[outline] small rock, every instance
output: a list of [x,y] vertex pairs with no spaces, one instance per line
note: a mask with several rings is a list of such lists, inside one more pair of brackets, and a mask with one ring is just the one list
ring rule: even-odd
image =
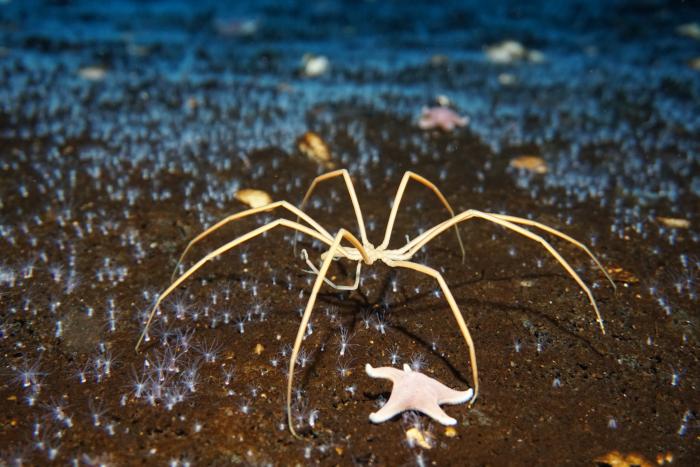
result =
[[264,191],[255,189],[240,189],[235,195],[235,199],[247,205],[252,208],[261,207],[271,203],[272,199],[269,194]]
[[406,431],[406,438],[409,446],[417,445],[424,449],[431,449],[432,445],[430,442],[430,437],[423,433],[422,431],[415,427],[413,427]]
[[331,161],[331,153],[329,148],[320,136],[314,132],[308,131],[297,139],[297,147],[299,151],[310,159],[322,165],[328,169],[332,169],[336,165]]
[[91,81],[99,81],[103,80],[106,76],[107,72],[105,68],[100,66],[87,66],[89,67],[84,67],[79,70],[78,73],[81,78]]
[[541,51],[535,50],[529,50],[519,42],[512,40],[506,40],[499,43],[486,47],[485,52],[489,61],[498,64],[509,64],[526,59],[533,63],[541,63],[545,61],[545,56]]
[[543,159],[538,156],[528,155],[522,155],[510,160],[510,166],[517,169],[521,169],[529,171],[533,173],[540,174],[544,174],[548,172],[548,168],[546,163]]
[[436,98],[436,100],[439,106],[444,107],[448,107],[453,104],[452,103],[450,99],[445,95],[439,94]]
[[639,279],[635,275],[619,266],[608,266],[606,269],[609,275],[617,282],[621,282],[631,284],[638,283]]
[[607,453],[594,459],[594,462],[599,465],[614,467],[631,467],[635,466],[642,467],[652,467],[653,465],[650,461],[646,460],[642,455],[634,452],[626,455],[616,450]]
[[680,35],[692,38],[700,41],[700,24],[696,22],[691,23],[687,23],[681,25],[676,28],[676,32]]
[[517,80],[516,76],[510,73],[502,73],[498,75],[498,83],[504,86],[512,86],[517,84]]
[[667,463],[669,464],[673,463],[674,459],[673,453],[669,451],[665,453],[658,453],[657,456],[656,460],[658,465],[663,465]]
[[445,432],[444,433],[446,437],[451,438],[455,437],[457,435],[457,431],[454,427],[450,426],[449,426],[445,428]]
[[671,228],[677,228],[688,229],[690,226],[690,221],[686,219],[681,218],[677,218],[667,217],[658,216],[657,219],[665,226]]
[[326,73],[330,67],[330,62],[327,57],[321,55],[317,56],[312,54],[305,54],[302,58],[303,74],[308,77],[317,77],[322,75]]
[[509,40],[507,40],[500,43],[487,47],[485,52],[489,61],[500,64],[507,64],[524,58],[526,51],[525,47],[520,42]]

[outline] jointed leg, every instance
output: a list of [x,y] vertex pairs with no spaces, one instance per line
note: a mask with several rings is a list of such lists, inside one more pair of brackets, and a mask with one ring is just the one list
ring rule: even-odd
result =
[[605,329],[602,318],[598,309],[597,304],[589,288],[564,258],[542,237],[509,221],[494,215],[474,210],[467,210],[451,219],[446,221],[431,229],[425,232],[410,242],[400,250],[406,259],[410,259],[419,249],[435,237],[451,227],[455,224],[473,218],[480,218],[498,224],[526,237],[538,242],[553,256],[588,296],[590,302],[594,309],[597,319],[599,325],[603,334],[605,334]]
[[327,273],[334,256],[339,249],[341,240],[345,239],[349,240],[360,252],[365,260],[368,260],[365,250],[356,238],[345,229],[341,229],[338,233],[326,254],[315,281],[300,324],[290,358],[287,389],[287,407],[288,423],[290,431],[295,437],[300,438],[294,429],[292,421],[291,402],[294,371],[296,361],[305,331],[319,291],[324,278]]
[[210,260],[231,249],[261,234],[278,226],[283,226],[300,231],[320,240],[325,243],[330,244],[332,243],[318,232],[306,226],[287,219],[278,219],[272,222],[251,231],[229,242],[207,254],[173,282],[170,285],[158,298],[149,315],[144,329],[135,347],[137,351],[145,336],[156,312],[160,305],[167,296],[175,290],[178,286]]
[[301,210],[285,201],[277,201],[261,207],[249,209],[238,213],[233,214],[221,220],[198,235],[192,240],[188,244],[177,263],[170,280],[173,281],[179,266],[192,246],[212,233],[230,222],[252,215],[262,212],[270,211],[279,207],[286,209],[297,216],[296,223],[301,218],[315,229],[322,235],[326,237],[328,243],[332,241],[332,235],[328,232],[319,224]]
[[[387,225],[386,232],[383,241],[377,249],[385,249],[388,247],[398,209],[408,182],[410,179],[417,181],[431,190],[439,199],[449,212],[452,218],[455,216],[454,212],[449,203],[438,188],[432,182],[421,176],[410,171],[406,171],[401,181],[394,200]],[[463,263],[465,259],[465,251],[458,227],[455,223],[455,230],[462,255]]]
[[[362,263],[360,260],[357,264],[355,278],[353,285],[337,285],[327,278],[324,278],[324,282],[328,285],[337,290],[345,291],[354,290],[358,289],[359,283]],[[318,275],[320,270],[311,262],[305,249],[302,249],[301,253],[303,258],[306,262],[309,267],[310,267],[311,271],[305,271]]]
[[597,266],[603,273],[612,285],[616,291],[616,285],[607,271],[589,249],[585,245],[571,237],[553,228],[541,223],[524,218],[514,216],[499,214],[490,214],[495,217],[517,224],[527,225],[538,228],[563,239],[573,244],[583,251],[594,261]]
[[[317,184],[323,181],[340,176],[342,176],[345,182],[356,217],[363,246],[364,245],[368,244],[363,217],[352,181],[347,170],[345,169],[338,169],[319,176],[314,179],[308,189],[299,207],[300,210],[303,210],[306,203],[310,197]],[[294,248],[294,252],[296,255],[296,238],[295,236]]]
[[410,269],[424,273],[436,279],[442,290],[456,320],[461,333],[468,347],[474,385],[474,393],[470,403],[470,407],[474,403],[478,395],[479,389],[478,372],[474,346],[470,333],[456,302],[441,273],[436,270],[424,265],[408,261],[390,260],[385,260],[386,264],[393,267],[401,267]]

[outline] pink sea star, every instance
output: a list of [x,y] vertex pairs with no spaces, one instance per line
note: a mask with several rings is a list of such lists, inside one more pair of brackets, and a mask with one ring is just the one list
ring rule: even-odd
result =
[[468,401],[473,395],[473,390],[461,391],[453,390],[440,382],[426,375],[412,369],[405,363],[402,370],[391,367],[373,368],[370,364],[366,364],[365,371],[371,377],[389,379],[393,384],[392,392],[388,401],[379,411],[370,414],[370,420],[374,423],[381,423],[406,410],[416,410],[425,414],[444,425],[453,425],[457,423],[455,419],[449,416],[440,408],[440,404],[458,404]]
[[424,107],[418,124],[420,128],[425,130],[438,128],[444,131],[448,132],[452,131],[455,127],[463,127],[469,124],[469,116],[462,117],[450,108],[440,106],[430,108]]

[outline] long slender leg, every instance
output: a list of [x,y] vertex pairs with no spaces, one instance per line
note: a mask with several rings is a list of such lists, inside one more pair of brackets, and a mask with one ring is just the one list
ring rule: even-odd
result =
[[577,283],[587,295],[596,315],[598,323],[603,334],[605,334],[605,329],[603,321],[592,293],[589,288],[564,258],[542,237],[507,220],[502,219],[489,213],[486,213],[475,210],[467,210],[427,231],[420,235],[410,242],[399,251],[401,258],[409,259],[423,246],[437,236],[457,223],[473,218],[480,218],[498,224],[526,237],[538,242],[551,254]]
[[[398,209],[408,182],[410,180],[414,180],[429,188],[439,199],[449,212],[451,217],[456,216],[449,203],[438,188],[431,182],[425,178],[417,174],[410,171],[406,171],[401,181],[394,200],[390,214],[384,238],[378,249],[382,250],[388,247]],[[455,224],[455,230],[462,255],[463,264],[465,259],[465,251],[458,226]]]
[[[337,290],[346,291],[355,290],[358,288],[359,284],[362,262],[358,261],[356,269],[355,280],[352,285],[337,285],[327,278],[324,278],[324,282],[328,285]],[[319,271],[317,267],[311,262],[305,249],[301,250],[303,260],[304,259],[311,270],[304,272],[309,272],[318,275]]]
[[470,333],[457,304],[441,273],[436,270],[424,265],[408,261],[394,260],[383,260],[390,266],[408,268],[426,274],[435,278],[442,290],[456,320],[461,333],[469,349],[470,364],[472,369],[472,376],[474,384],[474,394],[470,401],[470,407],[474,403],[478,395],[479,389],[478,372],[474,345]]
[[[483,213],[516,224],[526,225],[538,228],[563,239],[571,243],[583,251],[594,261],[596,265],[609,281],[615,290],[618,288],[607,271],[591,251],[585,245],[573,238],[553,228],[541,223],[524,218],[514,216],[492,213]],[[431,234],[432,231],[443,227],[442,223],[424,232],[396,252],[403,253],[411,249],[412,245],[421,241],[421,239]],[[467,212],[472,212],[476,210],[468,210]]]
[[[342,176],[345,182],[353,207],[357,221],[361,239],[363,245],[367,245],[368,241],[362,214],[354,187],[354,186],[347,170],[345,169],[338,169],[316,177],[312,182],[307,191],[299,207],[302,211],[304,207],[318,183],[335,177]],[[294,248],[294,252],[296,255],[296,238],[295,236]]]
[[333,236],[314,220],[300,209],[285,201],[277,201],[264,206],[243,211],[228,216],[208,228],[191,240],[183,252],[175,267],[171,278],[171,282],[175,278],[178,268],[191,248],[198,242],[225,225],[233,221],[262,212],[267,212],[280,207],[286,209],[297,216],[296,222],[298,223],[300,218],[309,224],[327,239],[327,243],[332,241]]
[[[225,244],[209,253],[201,259],[175,280],[158,298],[149,315],[144,329],[136,345],[135,349],[137,350],[145,336],[156,312],[160,305],[167,296],[175,290],[178,286],[210,260],[231,249],[261,234],[278,226],[282,226],[297,230],[318,239],[324,243],[331,244],[331,242],[318,232],[306,226],[287,219],[278,219],[249,232]],[[340,248],[335,249],[340,253]]]
[[514,216],[499,214],[492,214],[493,216],[516,224],[520,224],[535,227],[551,234],[559,237],[573,244],[583,251],[594,261],[597,266],[603,273],[616,291],[617,286],[607,271],[589,249],[585,245],[571,237],[553,228],[541,223],[524,218]]
[[291,403],[294,371],[296,360],[308,322],[310,318],[319,290],[335,254],[338,252],[341,240],[346,239],[350,241],[361,253],[365,261],[368,261],[367,255],[364,249],[353,235],[344,229],[340,229],[329,249],[326,254],[315,281],[300,324],[290,358],[287,389],[287,407],[288,423],[290,431],[295,437],[300,438],[294,429],[292,421]]

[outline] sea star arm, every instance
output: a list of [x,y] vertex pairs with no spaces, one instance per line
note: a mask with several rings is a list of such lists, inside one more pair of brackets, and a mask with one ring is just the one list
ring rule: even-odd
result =
[[442,408],[435,402],[427,402],[421,406],[414,409],[418,411],[427,415],[433,419],[444,425],[455,425],[458,421],[446,414]]
[[471,399],[473,392],[472,388],[466,391],[457,391],[426,375],[412,370],[408,365],[404,365],[403,371],[390,367],[373,368],[367,363],[365,370],[370,377],[383,378],[392,380],[393,385],[391,394],[386,404],[378,411],[370,414],[370,420],[374,423],[382,423],[407,410],[415,410],[425,414],[444,425],[455,425],[457,421],[445,413],[439,405],[444,403],[453,404],[465,402]]
[[405,397],[399,397],[397,392],[392,391],[390,398],[384,406],[379,410],[377,412],[371,413],[369,417],[371,422],[376,423],[382,423],[407,410]]
[[431,378],[429,381],[430,390],[437,395],[437,404],[441,405],[444,404],[459,404],[470,400],[473,395],[473,389],[471,388],[465,391],[460,391],[452,389],[440,382]]
[[[379,411],[370,414],[370,421],[374,423],[381,423],[386,421],[407,410],[415,410],[427,415],[433,419],[444,425],[454,425],[458,422],[448,415],[444,411],[439,405],[437,399],[438,395],[429,389],[429,385],[416,387],[414,392],[413,388],[395,385],[388,401]],[[463,401],[468,400],[471,396],[471,392],[465,391],[469,395],[465,398],[463,394],[459,394]],[[430,379],[426,375],[425,380]],[[455,393],[461,393],[458,391],[452,391]]]
[[404,376],[404,371],[391,367],[381,367],[373,368],[368,362],[365,368],[366,372],[370,377],[375,378],[389,379],[394,383]]
[[461,391],[449,390],[453,392],[442,396],[438,401],[439,404],[448,404],[452,405],[459,404],[469,401],[473,395],[473,389],[470,388],[466,391]]

